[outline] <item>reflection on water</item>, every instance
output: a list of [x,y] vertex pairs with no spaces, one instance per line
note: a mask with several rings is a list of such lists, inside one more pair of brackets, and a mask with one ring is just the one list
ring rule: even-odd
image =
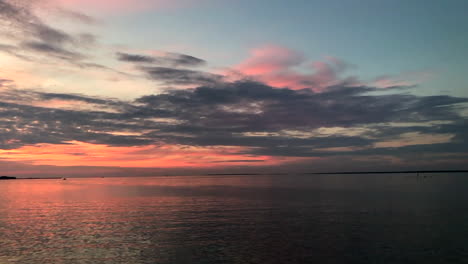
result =
[[0,182],[0,263],[225,263],[459,263],[468,259],[468,179],[466,174],[436,175],[424,178],[407,175],[244,176],[206,177],[114,178],[53,180],[21,180]]

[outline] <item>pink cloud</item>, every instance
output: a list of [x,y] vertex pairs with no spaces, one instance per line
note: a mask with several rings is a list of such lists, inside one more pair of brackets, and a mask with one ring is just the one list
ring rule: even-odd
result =
[[434,77],[434,73],[430,72],[407,72],[398,75],[392,76],[381,76],[377,78],[372,82],[370,84],[376,87],[381,88],[386,88],[402,86],[413,86],[425,82]]
[[[354,77],[342,78],[341,75],[349,68],[349,64],[335,57],[326,57],[321,61],[312,62],[306,63],[306,57],[301,53],[282,46],[273,45],[269,45],[254,49],[250,53],[250,57],[238,65],[233,68],[242,75],[264,82],[275,87],[286,87],[294,89],[300,89],[309,88],[315,91],[322,91],[328,87],[339,84],[354,84],[358,82]],[[231,78],[233,74],[228,74]]]
[[283,71],[288,68],[300,65],[305,60],[304,55],[298,52],[285,47],[274,45],[269,45],[254,49],[250,53],[250,58],[249,58],[237,67],[240,71],[248,75],[255,75],[270,74],[275,72],[279,72]]

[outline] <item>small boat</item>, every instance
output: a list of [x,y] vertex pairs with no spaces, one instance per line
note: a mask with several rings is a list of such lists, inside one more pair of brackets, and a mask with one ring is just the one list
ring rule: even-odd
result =
[[67,180],[68,179],[64,177],[60,178],[63,180]]

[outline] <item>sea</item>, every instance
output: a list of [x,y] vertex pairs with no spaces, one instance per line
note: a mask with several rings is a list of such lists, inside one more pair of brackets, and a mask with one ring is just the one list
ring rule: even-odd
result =
[[29,180],[6,180],[0,182],[0,263],[34,264],[39,263],[63,264],[74,263],[195,263],[199,264],[224,263],[259,263],[263,264],[288,263],[468,263],[468,173],[439,174],[292,175],[252,175],[84,178]]

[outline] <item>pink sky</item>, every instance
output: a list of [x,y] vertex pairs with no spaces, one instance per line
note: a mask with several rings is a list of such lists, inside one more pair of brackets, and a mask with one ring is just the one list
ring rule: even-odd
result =
[[67,7],[74,8],[81,10],[90,10],[97,11],[101,13],[123,13],[144,11],[153,10],[160,10],[176,8],[181,8],[197,4],[199,2],[205,1],[203,0],[97,0],[56,0],[61,4]]

